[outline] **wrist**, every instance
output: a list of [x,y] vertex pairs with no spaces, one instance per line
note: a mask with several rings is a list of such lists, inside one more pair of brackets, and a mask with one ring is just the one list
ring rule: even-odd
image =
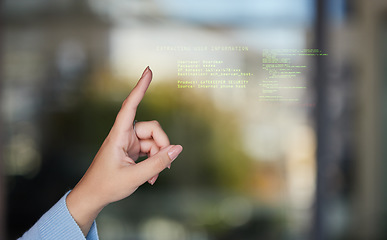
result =
[[82,231],[85,237],[89,231],[92,224],[100,212],[108,204],[104,204],[98,200],[95,196],[87,191],[79,184],[68,194],[66,200],[67,208],[75,221],[78,225]]

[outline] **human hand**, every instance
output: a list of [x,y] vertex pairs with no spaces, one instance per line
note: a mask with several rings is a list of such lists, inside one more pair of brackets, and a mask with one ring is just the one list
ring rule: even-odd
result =
[[[182,150],[181,145],[170,145],[168,137],[156,121],[144,122],[139,122],[133,125],[137,108],[143,97],[152,79],[152,73],[148,66],[142,76],[128,97],[124,101],[113,126],[89,168],[83,177],[67,197],[66,201],[69,210],[71,214],[81,228],[84,234],[87,235],[92,223],[102,209],[110,203],[120,200],[129,196],[141,185],[147,181],[153,185],[156,180],[159,173],[171,164],[174,159],[179,155]],[[140,155],[148,155],[147,159],[139,163],[135,162]]]

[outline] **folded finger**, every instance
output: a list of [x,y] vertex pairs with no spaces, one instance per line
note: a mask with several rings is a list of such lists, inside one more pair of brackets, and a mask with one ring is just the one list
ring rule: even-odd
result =
[[155,143],[159,148],[163,148],[169,146],[170,144],[169,138],[162,128],[160,124],[156,121],[150,121],[148,122],[140,122],[136,123],[136,127],[135,131],[137,136],[139,140],[153,139]]
[[154,185],[154,184],[156,181],[159,175],[157,173],[157,175],[153,177],[149,180],[148,181],[149,184]]
[[147,155],[149,157],[150,157],[156,154],[160,149],[157,145],[153,139],[147,139],[145,140],[141,140],[140,143],[140,152]]
[[158,174],[172,163],[173,160],[179,155],[183,148],[179,145],[171,145],[160,150],[157,154],[133,166],[131,170],[131,174],[132,180],[135,184],[139,186],[146,182]]
[[[143,153],[147,155],[148,157],[152,157],[154,155],[159,152],[160,148],[158,147],[153,139],[146,139],[148,140],[144,140],[140,141],[141,151],[141,153]],[[158,177],[158,173],[157,175],[148,180],[148,183],[152,185],[155,183]]]

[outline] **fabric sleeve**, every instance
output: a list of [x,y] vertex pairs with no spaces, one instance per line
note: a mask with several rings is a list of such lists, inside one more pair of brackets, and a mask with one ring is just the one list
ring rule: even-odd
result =
[[32,240],[36,239],[47,240],[59,240],[63,239],[82,240],[98,240],[98,236],[97,229],[95,221],[94,221],[88,234],[86,238],[84,236],[81,230],[71,215],[67,207],[66,202],[66,198],[70,191],[69,191],[49,210],[20,238],[17,240]]

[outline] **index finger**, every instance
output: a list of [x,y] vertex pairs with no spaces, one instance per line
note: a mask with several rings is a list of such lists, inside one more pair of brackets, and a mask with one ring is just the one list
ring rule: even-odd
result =
[[123,131],[132,129],[132,125],[135,118],[137,108],[144,96],[146,91],[148,88],[152,79],[152,72],[148,66],[143,73],[141,77],[138,82],[129,95],[124,101],[116,119],[116,123],[118,128]]

